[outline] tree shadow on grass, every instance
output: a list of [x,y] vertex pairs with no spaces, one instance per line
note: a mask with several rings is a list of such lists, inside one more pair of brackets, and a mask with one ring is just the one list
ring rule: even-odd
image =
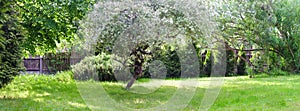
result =
[[[184,87],[166,86],[162,86],[158,88],[153,92],[145,94],[144,93],[144,92],[148,90],[152,90],[151,87],[135,86],[134,86],[130,89],[131,91],[124,90],[123,86],[122,85],[114,84],[103,84],[103,87],[109,96],[118,103],[130,108],[135,109],[145,109],[152,108],[163,105],[166,105],[167,102],[176,103],[177,103],[183,100],[175,99],[171,100],[172,96],[174,95],[177,90],[181,90],[192,91],[190,87]],[[204,95],[206,89],[202,88],[196,88],[195,94],[193,95],[191,100],[187,103],[186,102],[187,106],[183,109],[186,110],[198,110],[201,104],[201,101]],[[178,94],[182,96],[187,96],[184,94]],[[143,89],[142,93],[138,93]]]

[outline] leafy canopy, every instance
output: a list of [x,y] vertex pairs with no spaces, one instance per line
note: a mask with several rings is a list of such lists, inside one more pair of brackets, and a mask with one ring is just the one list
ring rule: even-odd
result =
[[76,38],[77,32],[79,24],[79,20],[83,19],[86,14],[92,7],[91,7],[95,2],[95,0],[53,0],[55,1],[49,0],[34,0],[36,1],[28,0],[18,0],[16,4],[21,8],[20,12],[22,16],[22,25],[26,28],[27,32],[26,37],[26,41],[22,45],[26,53],[37,54],[41,54],[50,51],[55,51],[57,44],[63,41],[67,41],[65,42],[72,43]]

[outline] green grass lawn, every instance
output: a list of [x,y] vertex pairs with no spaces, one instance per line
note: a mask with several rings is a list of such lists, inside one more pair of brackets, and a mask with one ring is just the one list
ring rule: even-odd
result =
[[[117,110],[128,110],[128,108],[139,109],[151,108],[162,105],[166,105],[168,102],[176,104],[182,102],[182,99],[178,99],[170,100],[175,93],[179,90],[187,93],[192,91],[193,86],[179,87],[175,85],[173,86],[167,83],[160,87],[151,87],[135,86],[129,91],[123,89],[123,83],[97,82],[90,81],[77,83],[69,79],[70,77],[65,74],[59,74],[56,76],[48,76],[24,75],[16,77],[14,81],[6,87],[0,90],[0,110],[91,110],[88,108],[103,110],[110,110],[114,106],[122,105],[126,107]],[[272,77],[266,78],[254,78],[250,79],[246,77],[233,77],[227,78],[215,102],[209,109],[213,111],[218,110],[268,110],[272,111],[277,110],[300,110],[300,76],[293,75],[293,76]],[[196,88],[195,94],[187,105],[183,110],[198,110],[207,87],[199,85]],[[204,83],[209,80],[205,78],[200,78],[196,80]],[[150,82],[146,80],[142,80],[137,84],[148,83]],[[170,82],[175,81],[189,81],[189,79],[184,80],[165,80]],[[134,93],[134,91],[146,93],[152,92],[148,94]],[[179,95],[180,97],[185,98],[185,94]],[[106,100],[105,98],[111,98],[113,101]],[[97,87],[99,86],[103,86],[102,90]],[[80,90],[76,87],[78,86]]]

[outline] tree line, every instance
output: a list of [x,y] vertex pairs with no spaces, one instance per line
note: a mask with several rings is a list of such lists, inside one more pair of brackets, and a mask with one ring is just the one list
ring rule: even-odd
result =
[[[211,35],[211,39],[205,38],[206,31],[205,28],[189,18],[184,12],[185,10],[176,9],[156,1],[151,0],[144,3],[145,10],[137,10],[134,8],[127,7],[111,17],[105,24],[96,39],[96,44],[92,46],[94,53],[94,57],[86,58],[92,61],[98,57],[104,57],[97,64],[106,64],[98,67],[99,75],[105,75],[113,72],[104,70],[110,69],[108,63],[103,62],[108,56],[117,62],[119,58],[112,55],[114,53],[112,50],[116,41],[124,43],[123,45],[136,44],[131,46],[123,46],[130,49],[130,56],[128,56],[120,62],[127,67],[133,73],[133,77],[128,87],[139,77],[147,77],[151,76],[148,72],[148,62],[156,60],[161,60],[166,66],[168,72],[168,76],[174,75],[178,76],[181,71],[179,62],[180,60],[176,52],[181,47],[174,45],[177,41],[172,41],[167,44],[164,40],[183,36],[195,47],[200,64],[191,64],[191,67],[197,66],[204,75],[208,76],[211,69],[211,64],[216,52],[212,49],[217,47],[209,47],[210,43],[214,42],[226,48],[226,75],[265,73],[283,71],[294,73],[298,73],[300,69],[299,30],[300,14],[299,1],[295,0],[288,0],[284,1],[280,0],[218,0],[208,1],[204,3],[211,11],[209,16],[215,23],[219,31]],[[84,31],[84,24],[79,21],[88,20],[88,14],[95,8],[95,4],[106,1],[84,0],[67,1],[61,0],[38,0],[34,1],[26,0],[2,0],[0,3],[1,8],[0,25],[0,47],[1,51],[0,58],[1,67],[0,76],[0,87],[2,87],[10,81],[22,70],[21,62],[24,55],[41,55],[48,52],[55,52],[60,48],[67,48],[71,49],[75,44],[82,43],[85,39],[80,31]],[[245,52],[252,53],[252,58],[248,59]],[[157,30],[166,27],[170,29],[165,29],[168,33]],[[110,76],[101,76],[102,79],[106,78],[110,78]],[[185,52],[189,52],[188,48],[183,48]],[[207,55],[203,60],[202,55]],[[201,3],[195,2],[195,4],[201,5]],[[159,27],[153,29],[154,25]],[[131,37],[129,42],[127,37]]]

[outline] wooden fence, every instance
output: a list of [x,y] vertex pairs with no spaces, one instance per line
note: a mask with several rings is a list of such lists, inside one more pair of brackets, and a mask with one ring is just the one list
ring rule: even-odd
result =
[[[60,54],[48,54],[44,56],[39,56],[26,58],[22,59],[24,60],[24,65],[26,69],[26,73],[38,73],[49,74],[53,74],[59,71],[69,70],[71,65],[75,64],[82,60],[84,58],[78,54],[74,54],[73,52],[72,57],[70,53],[62,53]],[[250,52],[246,52],[246,57],[245,59],[249,60],[252,56]],[[205,54],[201,56],[203,61],[205,58]],[[64,56],[61,56],[62,55]]]
[[45,72],[43,70],[43,58],[41,57],[28,57],[30,58],[26,58],[22,59],[24,60],[24,65],[26,69],[26,72],[41,73]]
[[25,58],[23,60],[24,66],[26,70],[26,73],[38,73],[49,74],[53,74],[59,71],[69,70],[71,65],[76,63],[83,59],[82,58],[78,56],[74,56],[69,54],[67,56],[63,56],[51,54],[49,54],[45,56],[38,56],[34,57],[30,56],[31,57]]

